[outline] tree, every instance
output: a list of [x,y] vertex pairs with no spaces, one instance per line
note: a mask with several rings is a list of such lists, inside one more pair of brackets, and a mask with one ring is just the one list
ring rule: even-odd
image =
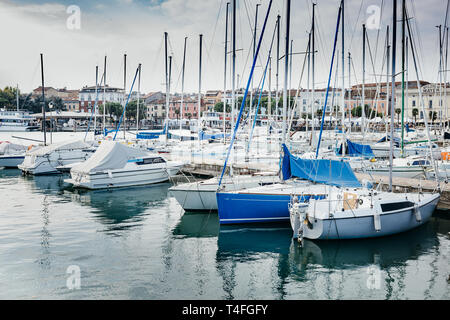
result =
[[419,113],[419,110],[417,108],[413,108],[412,110],[412,114],[414,118],[414,122],[416,123],[416,118]]
[[396,108],[398,109],[395,109],[395,113],[397,114],[397,119],[398,117],[397,121],[399,124],[400,120],[399,117],[400,119],[400,113],[401,115],[402,111],[400,108]]
[[[217,103],[216,103],[214,107],[214,111],[217,112],[222,113],[223,111],[224,106],[223,102],[219,102]],[[231,111],[231,105],[227,104],[226,111],[228,113],[232,112]],[[241,101],[242,103],[242,100]]]

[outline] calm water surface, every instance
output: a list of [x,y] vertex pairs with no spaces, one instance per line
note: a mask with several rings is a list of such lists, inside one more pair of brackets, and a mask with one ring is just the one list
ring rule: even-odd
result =
[[[292,232],[288,225],[277,225],[255,228],[219,227],[217,214],[197,214],[185,213],[168,191],[170,184],[110,191],[81,192],[73,190],[63,182],[64,176],[38,177],[22,177],[18,170],[0,170],[0,299],[450,299],[450,285],[446,280],[450,273],[450,212],[437,212],[429,223],[419,229],[393,237],[361,241],[331,242],[306,242],[302,249],[291,238]],[[70,290],[67,286],[68,266],[78,266],[81,271],[81,288]]]

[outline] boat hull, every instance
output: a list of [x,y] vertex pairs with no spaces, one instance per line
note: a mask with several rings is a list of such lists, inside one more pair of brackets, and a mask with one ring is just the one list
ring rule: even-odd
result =
[[149,169],[129,171],[114,171],[90,174],[89,175],[85,175],[79,179],[72,175],[72,179],[66,179],[65,182],[72,184],[74,187],[79,188],[94,190],[100,189],[119,188],[133,186],[140,186],[161,183],[169,181],[170,176],[165,168],[158,168],[154,169]]
[[25,156],[21,156],[17,155],[19,156],[0,156],[0,167],[9,168],[18,168],[18,167],[24,160]]
[[[432,215],[440,199],[440,195],[433,195],[431,199],[419,205],[421,220],[417,220],[414,207],[383,213],[380,216],[381,227],[378,232],[374,226],[374,216],[372,215],[345,218],[327,219],[318,219],[310,218],[310,224],[304,226],[304,238],[310,239],[329,240],[358,239],[380,237],[393,235],[411,230],[422,225],[428,221]],[[294,230],[294,238],[298,237]]]

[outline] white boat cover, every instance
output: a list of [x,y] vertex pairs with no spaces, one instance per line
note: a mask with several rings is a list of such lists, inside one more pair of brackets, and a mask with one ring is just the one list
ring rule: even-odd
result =
[[29,147],[22,145],[16,144],[8,142],[3,142],[1,143],[0,144],[0,155],[8,155],[19,154],[24,153],[27,149]]
[[109,170],[120,169],[124,167],[128,161],[128,160],[141,158],[149,155],[149,153],[135,148],[129,147],[121,143],[113,141],[102,141],[102,143],[94,154],[86,161],[75,166],[71,170],[71,172],[84,173],[89,173]]
[[83,149],[91,147],[91,145],[87,143],[80,140],[81,141],[74,141],[55,143],[51,145],[47,146],[27,152],[27,155],[44,156],[56,151],[72,150],[76,150]]

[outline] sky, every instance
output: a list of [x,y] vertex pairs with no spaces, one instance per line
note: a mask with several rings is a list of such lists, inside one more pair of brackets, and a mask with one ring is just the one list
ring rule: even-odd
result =
[[[107,85],[123,88],[124,68],[123,55],[127,53],[127,90],[129,90],[139,63],[142,63],[141,92],[165,91],[164,31],[169,33],[169,45],[168,54],[173,56],[171,91],[181,92],[181,78],[184,38],[188,36],[186,59],[185,92],[198,92],[199,82],[199,35],[203,33],[202,91],[224,89],[224,57],[226,0],[110,0],[106,1],[46,0],[0,0],[0,29],[2,33],[2,47],[0,51],[0,87],[19,85],[21,91],[28,92],[41,85],[40,52],[44,55],[45,85],[58,88],[79,89],[87,85],[95,85],[95,68],[99,65],[100,75],[103,71],[104,56],[107,55]],[[386,67],[382,67],[385,50],[386,25],[390,24],[392,33],[392,0],[345,0],[345,56],[352,55],[351,84],[362,81],[362,24],[367,23],[369,39],[366,60],[366,82],[374,82],[376,77],[386,73]],[[444,25],[448,0],[407,0],[420,78],[432,82],[439,81],[439,39],[437,25]],[[239,76],[239,85],[243,88],[248,80],[251,65],[252,43],[256,4],[260,4],[258,18],[258,40],[261,33],[270,0],[237,0],[236,31],[236,72]],[[331,61],[340,0],[316,0],[316,66],[315,79],[317,89],[326,87]],[[292,0],[290,34],[293,44],[291,88],[307,87],[307,68],[302,72],[308,41],[308,33],[311,28],[312,0]],[[285,0],[274,0],[269,14],[254,74],[254,87],[258,86],[261,81],[266,64],[278,13],[282,18],[280,49],[281,59],[285,52]],[[341,34],[336,48],[340,58],[335,60],[331,85],[341,85]],[[272,53],[272,68],[271,79],[266,78],[265,87],[275,88],[276,78],[276,38]],[[401,22],[397,28],[397,72],[401,71]],[[412,54],[410,50],[408,72],[410,80],[416,80]],[[281,89],[284,82],[284,59],[279,60],[279,84]],[[227,89],[231,89],[231,55],[228,54]],[[345,84],[349,83],[347,57],[345,63]],[[79,20],[74,12],[71,8],[79,8]],[[401,1],[398,0],[400,21]],[[231,51],[231,37],[227,46]],[[338,77],[334,76],[338,67]]]

